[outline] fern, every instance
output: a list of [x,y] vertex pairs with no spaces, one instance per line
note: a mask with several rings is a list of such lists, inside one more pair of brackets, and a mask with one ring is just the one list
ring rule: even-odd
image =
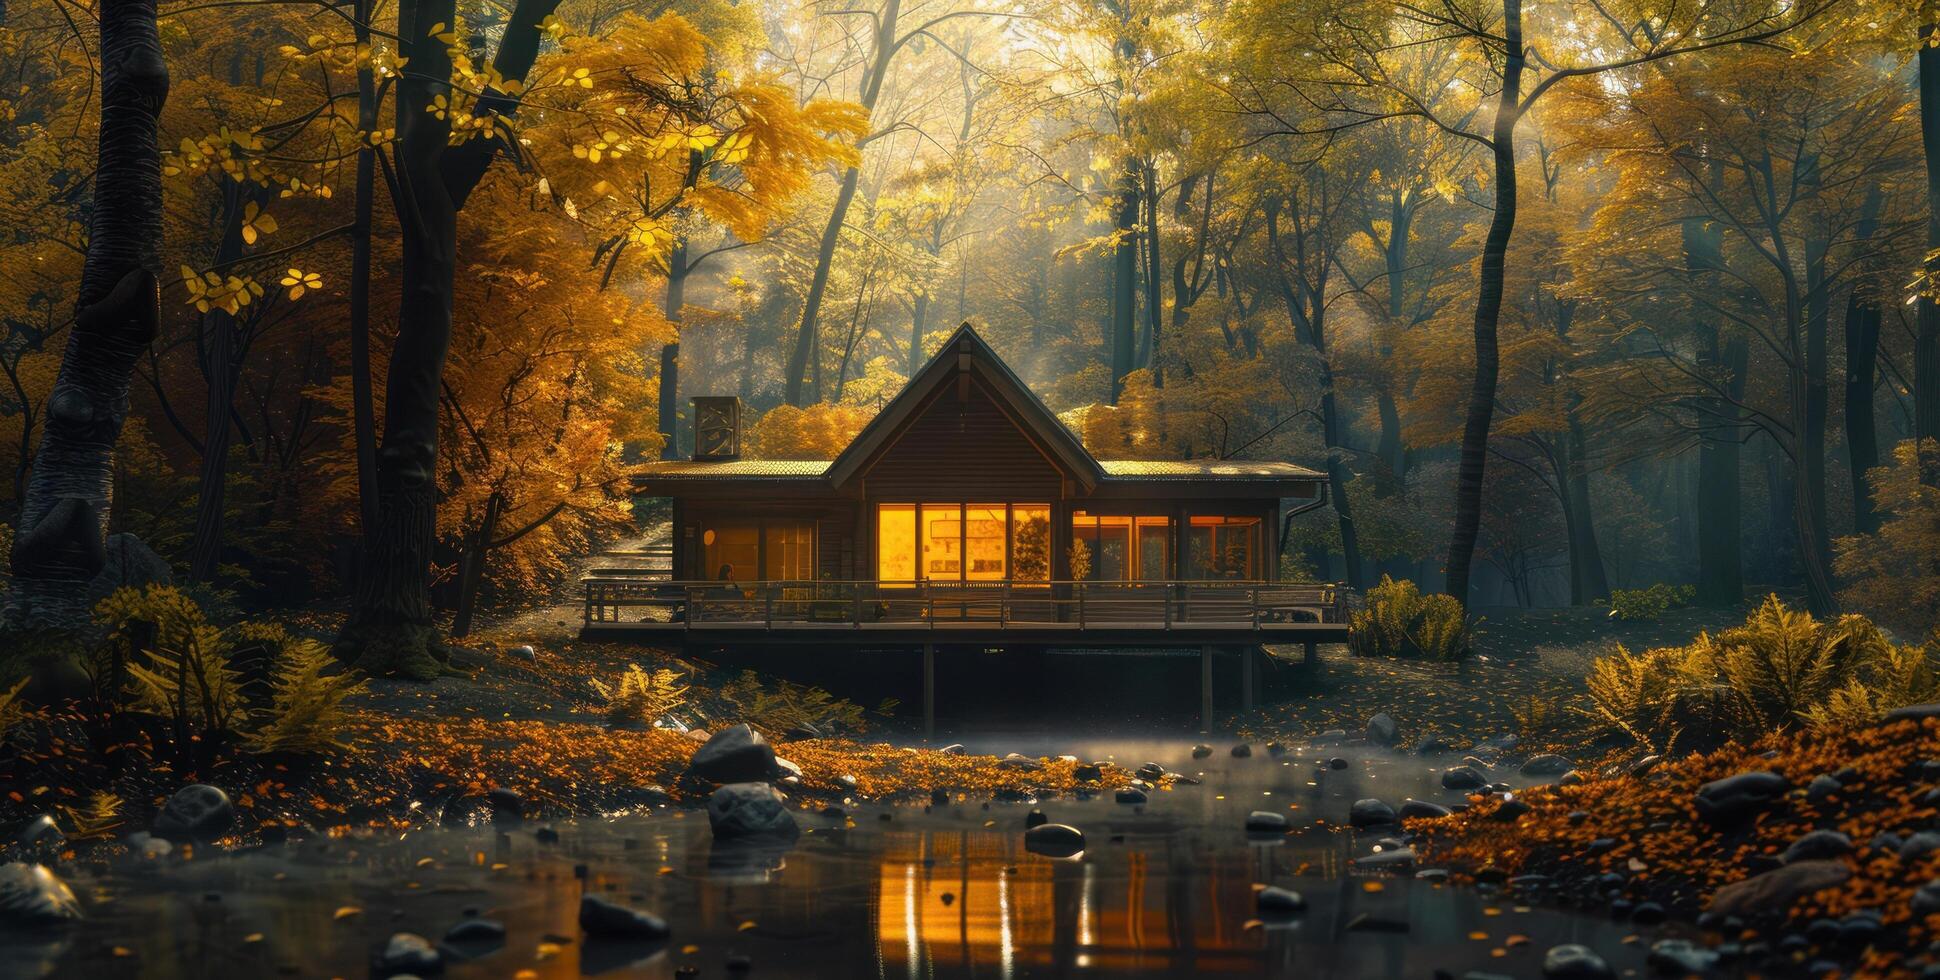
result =
[[77,807],[60,806],[65,819],[62,824],[72,829],[68,835],[70,839],[81,839],[109,836],[121,823],[121,812],[125,802],[118,796],[108,791],[96,791],[90,795],[86,803]]
[[1448,661],[1464,658],[1471,650],[1474,630],[1460,602],[1448,595],[1424,595],[1412,581],[1396,581],[1384,575],[1380,584],[1368,591],[1366,608],[1349,615],[1349,649],[1358,656],[1413,657]]
[[180,729],[213,732],[232,732],[247,719],[245,703],[241,693],[239,674],[227,665],[220,632],[206,625],[197,625],[179,640],[179,646],[151,650],[149,665],[130,664],[128,670],[136,685],[137,703],[144,710],[173,718]]
[[609,686],[597,680],[589,682],[597,693],[606,700],[606,713],[609,724],[615,726],[646,725],[684,704],[688,687],[679,683],[680,675],[677,671],[665,668],[649,671],[630,663],[614,685]]
[[758,728],[773,732],[784,732],[807,725],[819,728],[839,726],[854,730],[867,728],[864,709],[844,699],[836,698],[824,689],[778,680],[772,692],[764,689],[758,677],[751,671],[744,671],[738,678],[723,687],[721,695],[735,705],[744,720]]
[[28,683],[28,679],[23,679],[10,689],[0,693],[0,744],[4,744],[11,728],[21,720],[27,713],[18,696]]
[[250,735],[245,746],[252,752],[320,753],[349,747],[342,737],[349,720],[343,706],[347,698],[366,689],[361,678],[351,673],[326,674],[337,663],[327,647],[316,640],[302,639],[286,643],[273,681],[273,702],[259,725]]

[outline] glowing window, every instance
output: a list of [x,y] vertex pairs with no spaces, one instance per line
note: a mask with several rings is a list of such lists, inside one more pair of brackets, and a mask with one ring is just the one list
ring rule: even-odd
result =
[[1261,519],[1256,517],[1193,516],[1189,519],[1187,531],[1187,560],[1189,577],[1204,580],[1257,580],[1259,576],[1258,556]]
[[877,578],[883,582],[913,582],[918,578],[917,567],[916,507],[912,504],[884,504],[879,507],[877,536],[878,566]]

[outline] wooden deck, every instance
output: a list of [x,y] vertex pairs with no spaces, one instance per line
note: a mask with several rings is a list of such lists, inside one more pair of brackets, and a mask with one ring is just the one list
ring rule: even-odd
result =
[[1143,582],[958,583],[851,581],[675,582],[643,569],[598,569],[582,579],[585,599],[582,636],[684,642],[830,643],[861,638],[884,644],[983,643],[1048,644],[1076,646],[1307,643],[1344,641],[1347,627],[1349,590],[1328,584],[1209,581]]

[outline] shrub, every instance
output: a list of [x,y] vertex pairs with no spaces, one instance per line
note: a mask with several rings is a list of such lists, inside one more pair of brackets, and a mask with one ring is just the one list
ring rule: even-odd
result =
[[127,669],[136,686],[136,703],[142,710],[172,718],[178,732],[233,733],[248,718],[239,673],[228,665],[220,631],[203,625],[147,651],[148,664],[130,663]]
[[1894,646],[1867,618],[1849,614],[1825,623],[1770,596],[1740,625],[1713,636],[1701,633],[1690,645],[1632,653],[1619,646],[1614,654],[1594,662],[1588,681],[1591,704],[1588,714],[1604,727],[1623,733],[1650,751],[1664,751],[1684,733],[1709,746],[1728,740],[1747,741],[1806,723],[1821,729],[1872,721],[1890,709],[1940,697],[1940,677],[1936,677],[1934,641],[1923,647]]
[[1641,590],[1612,590],[1609,601],[1611,618],[1628,621],[1654,621],[1670,609],[1687,605],[1695,596],[1694,586],[1658,583]]
[[328,647],[312,639],[299,639],[285,643],[275,671],[272,703],[245,744],[253,752],[319,753],[348,747],[342,736],[349,721],[342,704],[350,696],[366,689],[360,676],[346,672],[326,674],[338,666]]
[[1929,439],[1922,450],[1911,440],[1898,443],[1890,465],[1869,470],[1868,475],[1882,519],[1877,532],[1838,539],[1835,569],[1848,585],[1842,596],[1852,606],[1874,612],[1889,624],[1923,629],[1940,620],[1940,566],[1933,557],[1940,549],[1940,491],[1932,474],[1940,471],[1940,447]]
[[784,733],[806,725],[821,729],[841,727],[854,731],[866,728],[863,709],[847,700],[836,698],[824,689],[777,680],[772,691],[764,689],[758,676],[753,671],[746,671],[722,688],[721,694],[738,709],[743,720],[757,728],[774,733]]
[[1381,583],[1367,592],[1365,608],[1352,614],[1349,623],[1349,649],[1357,656],[1407,657],[1451,661],[1466,657],[1472,648],[1473,629],[1460,602],[1448,595],[1424,595],[1413,582],[1383,576]]
[[596,692],[607,701],[605,712],[609,723],[615,727],[652,725],[653,721],[684,704],[687,687],[679,683],[680,674],[675,670],[664,668],[649,671],[630,663],[614,685],[609,686],[597,680],[590,681]]

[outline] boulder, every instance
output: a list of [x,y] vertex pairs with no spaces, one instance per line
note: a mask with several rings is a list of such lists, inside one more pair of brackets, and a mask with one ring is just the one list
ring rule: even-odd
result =
[[1802,835],[1791,843],[1781,856],[1781,862],[1791,864],[1804,860],[1817,860],[1834,858],[1850,853],[1853,849],[1853,843],[1847,834],[1831,829],[1818,829]]
[[716,840],[748,837],[792,839],[799,834],[799,829],[781,794],[771,785],[758,782],[743,782],[725,785],[717,789],[708,799],[707,812],[712,831]]
[[1147,795],[1144,791],[1134,788],[1125,788],[1115,791],[1115,801],[1120,804],[1136,805],[1146,803],[1148,799]]
[[671,931],[666,921],[656,916],[615,903],[593,895],[582,896],[578,919],[579,925],[588,937],[638,941],[658,941],[668,938]]
[[1391,747],[1398,743],[1398,729],[1394,718],[1386,712],[1380,712],[1371,717],[1365,725],[1365,736],[1367,741],[1372,744],[1387,747]]
[[32,849],[45,845],[52,847],[59,846],[65,839],[65,835],[51,815],[41,814],[29,820],[16,837],[17,844],[23,848]]
[[1406,799],[1398,812],[1398,816],[1403,819],[1437,818],[1449,816],[1452,812],[1449,808],[1431,802],[1412,799]]
[[1766,771],[1753,771],[1741,773],[1705,784],[1694,799],[1694,806],[1700,817],[1713,827],[1734,827],[1767,808],[1790,788],[1790,782],[1778,773]]
[[1442,786],[1447,789],[1466,790],[1479,789],[1487,785],[1487,781],[1475,768],[1465,765],[1451,768],[1443,772],[1441,779]]
[[1356,828],[1391,824],[1396,821],[1396,813],[1392,806],[1381,800],[1373,798],[1356,800],[1350,808],[1349,823]]
[[1211,756],[1214,750],[1212,746],[1204,744],[1197,744],[1192,747],[1191,752],[1192,759],[1203,759]]
[[1934,879],[1917,889],[1910,902],[1910,909],[1914,916],[1922,918],[1940,912],[1940,879]]
[[1647,959],[1647,965],[1662,975],[1682,977],[1696,975],[1702,976],[1717,966],[1720,959],[1719,955],[1686,939],[1669,938],[1658,941],[1651,946]]
[[1551,948],[1545,955],[1542,968],[1544,977],[1550,980],[1614,980],[1615,973],[1603,958],[1590,948],[1579,944],[1563,944]]
[[232,825],[235,816],[233,804],[225,791],[212,785],[197,783],[184,787],[173,794],[154,818],[152,829],[157,836],[176,841],[211,841],[218,837]]
[[0,923],[24,926],[39,926],[82,918],[83,913],[74,893],[63,880],[43,865],[14,862],[0,866]]
[[444,966],[442,954],[424,937],[408,932],[397,932],[374,957],[373,973],[381,977],[424,976],[442,973]]
[[1283,835],[1289,831],[1289,822],[1284,814],[1271,811],[1252,811],[1245,820],[1245,831],[1250,834],[1266,834]]
[[1081,831],[1064,824],[1045,823],[1028,828],[1024,836],[1025,848],[1031,852],[1054,857],[1068,857],[1082,852],[1085,848],[1085,838]]
[[1232,747],[1230,751],[1230,755],[1235,758],[1249,758],[1252,754],[1252,750],[1250,744],[1242,743]]
[[1527,776],[1551,776],[1563,774],[1572,768],[1572,762],[1566,757],[1555,754],[1539,754],[1525,761],[1519,770],[1521,774]]
[[718,730],[693,754],[688,767],[688,774],[704,781],[719,784],[756,782],[773,778],[776,768],[773,748],[761,735],[746,724],[738,724]]
[[1328,769],[1336,771],[1345,770],[1348,766],[1348,762],[1345,758],[1339,757],[1333,757],[1328,759],[1326,764]]
[[1716,915],[1745,917],[1786,914],[1797,899],[1815,892],[1841,884],[1850,877],[1851,871],[1842,860],[1803,860],[1721,887],[1714,894],[1708,910]]
[[1256,908],[1259,913],[1266,916],[1284,916],[1297,914],[1305,911],[1307,906],[1304,897],[1296,891],[1276,886],[1262,886],[1256,894]]
[[467,918],[450,928],[443,937],[446,942],[465,944],[484,944],[502,942],[507,932],[503,923],[491,919],[479,918]]

